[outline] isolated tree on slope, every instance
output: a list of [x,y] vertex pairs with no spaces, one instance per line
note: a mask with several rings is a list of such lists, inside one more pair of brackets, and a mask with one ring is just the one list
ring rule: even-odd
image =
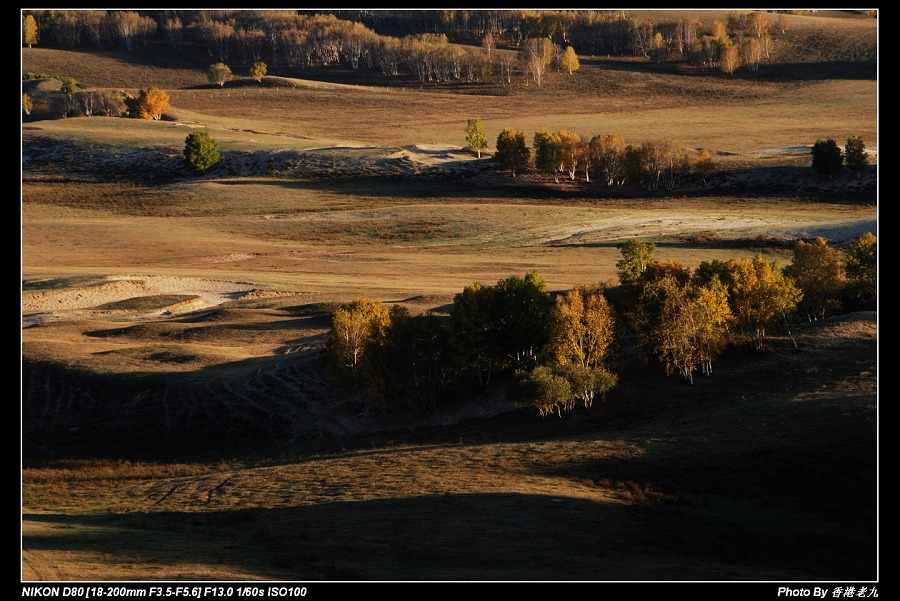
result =
[[466,141],[469,147],[477,152],[479,160],[481,157],[481,151],[487,148],[487,141],[482,120],[478,118],[469,118],[467,122],[466,135]]
[[185,147],[183,152],[186,162],[191,169],[198,170],[205,170],[219,162],[220,158],[216,141],[205,131],[196,131],[189,134],[185,141]]
[[30,95],[26,93],[23,93],[22,98],[22,109],[25,114],[30,115],[33,108],[33,101]]
[[575,51],[571,46],[567,46],[562,56],[561,63],[562,68],[567,71],[570,75],[580,68],[580,64]]
[[220,62],[209,66],[207,73],[209,83],[218,85],[223,88],[225,83],[233,79],[233,75],[231,69],[225,64]]
[[267,71],[267,67],[266,63],[261,61],[257,61],[251,66],[250,73],[251,77],[261,84],[261,79],[266,75]]

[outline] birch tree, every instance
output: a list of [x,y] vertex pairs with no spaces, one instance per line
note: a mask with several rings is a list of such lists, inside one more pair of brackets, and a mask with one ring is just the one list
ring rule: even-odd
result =
[[323,351],[324,356],[335,366],[350,373],[355,383],[358,379],[365,355],[366,346],[373,340],[384,336],[390,324],[390,312],[380,301],[363,298],[359,298],[338,308],[332,315],[332,324]]
[[479,159],[481,158],[481,151],[487,148],[487,141],[482,120],[478,118],[469,118],[467,122],[466,133],[466,140],[468,147],[476,151]]
[[792,278],[785,276],[775,261],[768,263],[758,254],[752,259],[730,260],[729,265],[729,279],[728,288],[729,304],[735,317],[737,326],[755,350],[761,349],[767,330],[783,321],[786,325],[788,316],[796,310],[798,303],[803,299],[803,293],[796,285]]
[[535,167],[539,172],[550,175],[554,178],[555,183],[559,183],[559,173],[563,158],[560,138],[557,133],[545,128],[535,133],[533,140],[534,156]]
[[803,293],[803,298],[798,304],[798,308],[807,315],[809,322],[825,317],[827,313],[836,310],[840,307],[840,296],[846,284],[845,266],[839,251],[829,245],[823,237],[818,237],[812,242],[798,241],[793,249],[792,263],[783,269],[785,275],[792,278]]

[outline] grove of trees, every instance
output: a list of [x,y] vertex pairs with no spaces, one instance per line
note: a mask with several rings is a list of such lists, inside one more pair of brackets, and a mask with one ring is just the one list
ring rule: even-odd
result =
[[[703,23],[698,17],[659,19],[622,10],[342,10],[339,15],[320,10],[23,10],[22,43],[30,47],[43,36],[62,46],[104,49],[118,45],[132,52],[158,38],[180,53],[188,46],[204,50],[214,63],[236,62],[248,66],[265,60],[269,66],[301,71],[313,66],[327,67],[342,64],[354,69],[379,70],[386,78],[406,74],[424,83],[483,82],[543,84],[548,66],[571,76],[580,69],[579,55],[633,55],[657,62],[680,62],[702,69],[718,69],[730,75],[743,66],[754,72],[770,57],[776,40],[786,35],[787,25],[782,19],[772,27],[765,11],[732,12],[726,22]],[[388,27],[395,35],[375,33]],[[864,49],[875,60],[876,48]]]
[[554,183],[560,183],[560,174],[564,174],[573,182],[581,172],[586,183],[590,183],[592,174],[600,175],[608,187],[623,187],[627,182],[654,191],[662,188],[668,191],[677,189],[690,174],[705,184],[715,168],[710,151],[702,148],[694,154],[672,140],[647,140],[641,145],[627,145],[620,134],[599,134],[589,138],[568,130],[551,131],[546,127],[534,133],[532,140],[532,151],[527,148],[523,132],[506,127],[498,137],[494,160],[499,169],[509,170],[513,178],[518,173],[531,169],[542,175],[553,178]]
[[449,316],[412,315],[400,305],[388,309],[379,301],[360,298],[335,310],[323,355],[338,383],[382,406],[403,410],[431,412],[448,395],[471,387],[486,388],[498,377],[507,385],[509,399],[542,415],[562,415],[580,405],[587,409],[619,384],[615,370],[622,345],[635,344],[644,360],[657,362],[667,374],[676,374],[692,385],[696,372],[711,377],[715,360],[730,346],[745,344],[756,350],[762,349],[767,333],[780,328],[793,338],[790,327],[797,318],[818,319],[842,309],[842,299],[873,301],[877,299],[877,238],[868,232],[844,250],[832,247],[822,238],[796,243],[792,263],[784,269],[758,255],[748,258],[702,262],[693,272],[676,261],[662,263],[654,258],[655,244],[637,238],[620,244],[619,284],[581,285],[552,295],[538,272],[504,278],[492,286],[474,282],[455,295]]

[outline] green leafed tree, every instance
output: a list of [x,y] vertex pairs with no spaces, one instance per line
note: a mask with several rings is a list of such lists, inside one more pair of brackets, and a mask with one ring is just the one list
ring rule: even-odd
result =
[[847,292],[849,297],[852,301],[864,306],[874,306],[877,301],[878,284],[877,279],[878,264],[877,237],[871,232],[867,232],[857,238],[845,251],[846,274],[848,279],[848,287]]
[[642,274],[653,261],[653,256],[655,249],[655,243],[647,243],[640,239],[631,239],[619,245],[619,250],[622,257],[616,264],[619,274],[619,279],[622,284],[634,284],[640,279]]
[[76,79],[69,77],[65,77],[67,78],[63,78],[61,87],[60,91],[68,97],[71,98],[74,96],[78,89]]
[[532,270],[523,277],[512,276],[499,280],[495,286],[493,326],[496,338],[508,363],[515,368],[528,367],[533,366],[536,361],[537,353],[548,341],[548,317],[552,302],[550,295],[546,288],[546,280],[538,273]]
[[488,145],[482,120],[478,118],[469,118],[467,122],[466,133],[466,140],[468,147],[476,151],[479,159],[481,157],[481,151],[487,148]]
[[267,71],[267,67],[266,62],[258,61],[254,62],[250,69],[250,76],[254,79],[259,83],[261,83],[262,78],[266,75]]
[[465,287],[463,291],[454,296],[453,307],[449,320],[450,344],[462,375],[475,381],[483,388],[489,385],[492,375],[502,368],[502,352],[494,332],[495,300],[495,290],[493,286],[484,286],[478,282]]
[[855,135],[849,137],[844,148],[844,160],[847,168],[855,172],[858,180],[862,174],[866,169],[869,163],[864,141],[859,136]]
[[220,62],[209,66],[207,70],[207,76],[209,83],[223,87],[226,82],[233,80],[233,75],[231,69],[225,64]]
[[510,396],[520,406],[536,409],[542,417],[555,413],[562,418],[562,413],[574,407],[574,397],[571,386],[566,378],[555,373],[552,368],[545,366],[539,366],[530,371],[518,370],[515,375]]
[[530,152],[526,144],[523,132],[509,128],[505,128],[498,136],[494,158],[498,165],[502,169],[508,169],[513,177],[516,177],[516,173],[520,172],[528,167],[530,160]]
[[186,163],[192,170],[203,171],[219,162],[220,156],[217,142],[205,131],[199,130],[190,133],[185,140],[185,145],[183,153]]
[[573,364],[556,367],[556,373],[567,381],[573,397],[581,401],[585,409],[590,409],[596,399],[603,398],[608,391],[616,387],[618,380],[616,374],[604,366],[591,367]]
[[820,139],[816,141],[811,150],[812,158],[812,167],[818,173],[831,179],[840,171],[843,162],[843,158],[840,147],[836,143],[834,139]]

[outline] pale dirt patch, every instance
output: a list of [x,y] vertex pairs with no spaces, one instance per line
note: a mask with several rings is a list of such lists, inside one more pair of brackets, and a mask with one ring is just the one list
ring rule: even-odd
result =
[[[755,150],[747,152],[748,155],[764,155],[769,156],[780,155],[803,154],[810,154],[813,145],[802,145]],[[872,160],[873,164],[877,162],[877,147],[865,148],[866,153]]]
[[[199,278],[175,276],[141,275],[105,276],[106,283],[89,286],[22,292],[22,310],[23,324],[59,319],[63,317],[87,317],[91,315],[132,315],[137,318],[166,313],[171,314],[192,311],[239,299],[251,292],[257,290],[258,286],[247,283]],[[143,296],[170,295],[193,295],[200,298],[187,302],[183,302],[151,312],[142,312],[138,315],[133,312],[95,309],[103,305]]]
[[[417,144],[403,148],[385,157],[387,159],[407,159],[415,163],[425,166],[450,166],[478,159],[474,152],[464,147],[442,144]],[[483,151],[482,160],[486,156]]]

